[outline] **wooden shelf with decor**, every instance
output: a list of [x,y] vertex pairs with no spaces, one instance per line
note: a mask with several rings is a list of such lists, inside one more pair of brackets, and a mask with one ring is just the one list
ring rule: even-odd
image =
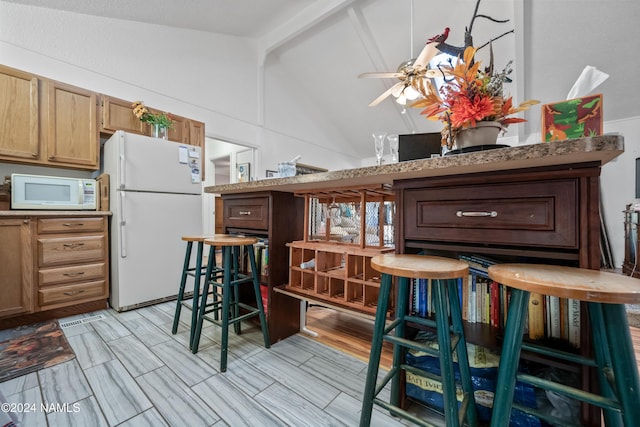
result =
[[352,187],[322,191],[299,192],[295,194],[305,199],[304,240],[287,243],[290,251],[289,282],[278,288],[279,292],[315,303],[370,315],[375,315],[380,282],[380,274],[371,268],[371,259],[378,254],[395,251],[393,244],[393,218],[395,214],[394,192],[386,185],[362,187]]

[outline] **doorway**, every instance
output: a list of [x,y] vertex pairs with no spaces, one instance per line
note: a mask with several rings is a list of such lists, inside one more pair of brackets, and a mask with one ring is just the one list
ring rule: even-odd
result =
[[[255,148],[208,137],[205,137],[205,154],[204,171],[205,179],[203,183],[204,186],[223,185],[238,182],[237,172],[236,171],[238,163],[249,163],[251,171],[255,171],[256,157],[257,151]],[[221,197],[208,193],[203,193],[203,230],[204,234],[222,233],[222,204]]]

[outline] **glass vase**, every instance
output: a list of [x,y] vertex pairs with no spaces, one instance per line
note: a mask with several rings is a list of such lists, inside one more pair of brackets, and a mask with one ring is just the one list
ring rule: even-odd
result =
[[168,138],[168,129],[167,127],[160,124],[151,124],[151,136],[157,138],[159,138],[167,140]]

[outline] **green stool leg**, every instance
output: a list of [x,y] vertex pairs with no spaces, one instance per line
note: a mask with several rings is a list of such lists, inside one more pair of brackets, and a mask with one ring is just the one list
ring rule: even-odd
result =
[[223,290],[222,301],[221,324],[222,329],[221,334],[221,349],[220,372],[226,372],[228,351],[229,316],[231,295],[231,268],[232,248],[226,245],[223,249],[224,267]]
[[463,391],[469,396],[470,401],[467,409],[466,418],[468,426],[476,426],[478,422],[473,385],[471,376],[463,324],[462,323],[462,314],[461,310],[457,284],[457,280],[448,280],[448,297],[454,333],[460,336],[456,349],[459,367],[461,383]]
[[256,305],[258,309],[259,317],[264,340],[265,348],[270,348],[270,341],[269,332],[263,305],[262,300],[260,289],[260,273],[257,269],[257,264],[255,259],[255,255],[253,245],[248,245],[249,254],[249,258],[253,277],[252,281],[256,299]]
[[193,243],[192,241],[188,241],[185,256],[181,278],[181,281],[178,294],[176,307],[172,329],[172,334],[176,334],[177,332],[180,317],[182,305],[182,301],[184,297],[184,291],[185,289],[189,266]]
[[202,329],[202,325],[205,314],[207,304],[207,300],[209,292],[209,286],[214,286],[209,279],[212,275],[212,267],[211,263],[208,263],[207,270],[205,275],[208,279],[204,281],[204,285],[200,296],[201,300],[197,308],[198,309],[193,311],[198,313],[195,323],[195,330],[192,324],[192,330],[191,349],[193,354],[197,353]]
[[[593,341],[593,348],[596,362],[598,366],[597,373],[599,378],[600,390],[601,395],[610,398],[616,399],[614,389],[613,391],[605,373],[605,369],[611,368],[610,345],[610,341],[605,330],[603,316],[602,305],[598,303],[587,303]],[[603,414],[606,427],[622,427],[623,425],[621,413],[610,409],[603,408]]]
[[632,426],[640,424],[640,382],[634,350],[630,334],[626,310],[624,304],[600,304],[602,308],[605,331],[609,340],[609,349],[611,356],[611,362],[614,375],[618,398],[621,404],[623,412],[622,416],[625,426]]
[[371,422],[373,403],[382,348],[383,337],[385,326],[386,316],[391,287],[392,277],[386,274],[382,274],[381,284],[379,293],[373,332],[371,348],[364,392],[360,422],[360,427],[368,427]]
[[442,386],[443,390],[443,408],[447,426],[454,427],[459,427],[458,416],[458,408],[456,396],[456,382],[454,372],[453,358],[451,351],[451,340],[448,315],[447,298],[444,280],[434,280],[433,288],[438,346],[439,346],[439,356]]
[[[233,306],[233,313],[231,314],[228,310],[224,310],[223,313],[227,313],[227,315],[233,317],[231,318],[236,318],[240,316],[239,297],[239,289],[235,286],[230,286],[228,287],[231,299],[230,306]],[[240,246],[233,246],[233,276],[232,281],[235,283],[239,278],[239,270]],[[235,335],[241,335],[241,324],[242,323],[238,322],[233,323]],[[225,285],[225,291],[227,288]]]
[[[405,338],[405,318],[408,313],[409,288],[410,284],[409,279],[405,277],[398,277],[398,298],[396,310],[396,319],[403,319],[395,328],[395,337]],[[405,359],[406,348],[398,343],[394,343],[393,348],[393,356],[392,367],[395,371],[391,384],[390,403],[395,406],[399,406],[400,402],[400,383],[402,370],[399,368]]]
[[503,342],[508,344],[503,345],[500,361],[492,412],[491,427],[507,427],[509,424],[516,381],[516,375],[520,357],[525,323],[527,319],[527,311],[530,292],[512,288],[511,299],[510,298],[505,334]]

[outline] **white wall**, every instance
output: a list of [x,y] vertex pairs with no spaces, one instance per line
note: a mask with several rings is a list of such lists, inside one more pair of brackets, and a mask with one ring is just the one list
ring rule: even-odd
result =
[[[272,169],[276,161],[282,160],[277,153],[295,146],[296,151],[306,153],[315,160],[315,165],[335,169],[353,167],[359,160],[347,157],[343,159],[339,151],[323,149],[322,144],[262,126],[259,122],[258,57],[256,42],[250,39],[77,14],[51,9],[27,6],[0,1],[0,63],[12,67],[98,92],[129,100],[143,100],[147,105],[205,122],[206,136],[260,148],[259,156],[266,154],[265,160],[256,159],[263,178],[265,169]],[[285,104],[275,108],[288,108]]]

